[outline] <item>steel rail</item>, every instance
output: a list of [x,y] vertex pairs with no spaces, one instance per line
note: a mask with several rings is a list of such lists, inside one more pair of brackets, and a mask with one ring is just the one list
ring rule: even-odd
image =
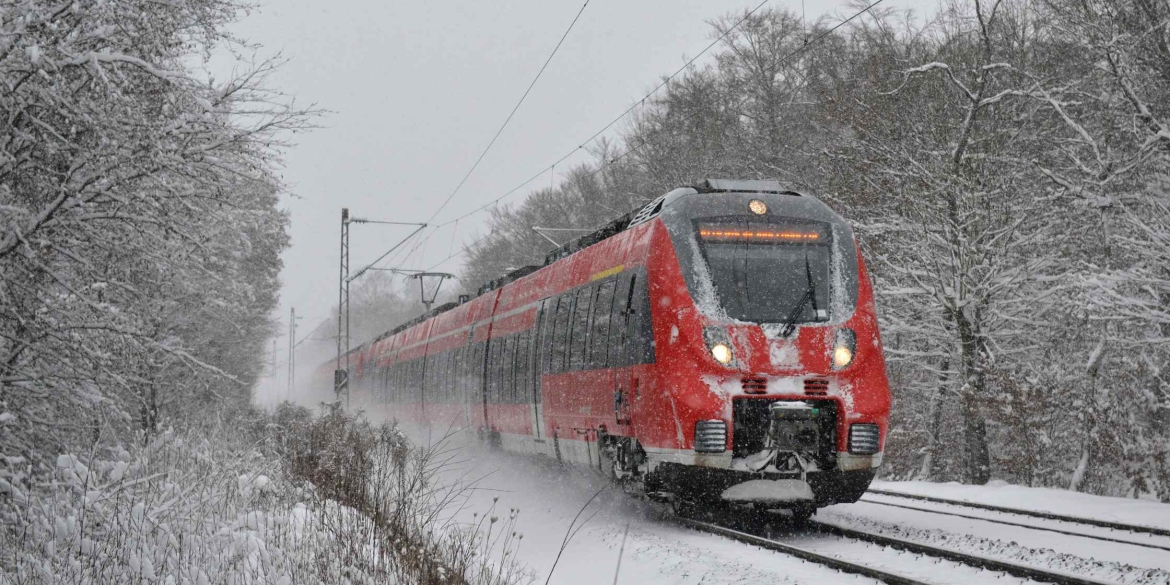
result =
[[1143,543],[1134,541],[1059,529],[1015,522],[1004,520],[970,515],[946,511],[868,499],[863,497],[860,502],[918,511],[935,514],[953,516],[963,518],[1037,530],[1097,540],[1170,551],[1170,547],[1151,543]]
[[849,573],[856,574],[882,581],[891,585],[930,585],[924,582],[818,553],[771,539],[697,520],[684,518],[675,518],[676,522],[696,530],[726,537],[737,541],[782,553],[798,558]]
[[958,500],[954,500],[870,488],[868,493],[960,506],[1034,517],[1090,525],[1112,529],[1166,536],[1170,536],[1170,530],[1148,526],[1134,525],[1081,517],[998,506]]
[[1001,572],[1022,578],[1061,585],[1116,585],[1111,582],[1094,579],[1060,571],[1049,570],[1000,560],[982,556],[871,533],[810,520],[809,526],[823,532],[928,556],[945,559],[958,563],[993,571]]

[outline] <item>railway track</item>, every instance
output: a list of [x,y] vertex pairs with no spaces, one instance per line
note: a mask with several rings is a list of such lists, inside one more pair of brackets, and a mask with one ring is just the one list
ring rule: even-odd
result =
[[[870,488],[866,493],[900,498],[986,510],[1004,513],[1099,527],[1122,531],[1126,531],[1170,537],[1170,530],[1153,527],[1120,523],[1096,519],[1072,516],[985,504],[890,491]],[[1030,528],[1039,528],[1032,525],[1021,525]],[[1133,542],[1125,541],[1118,541],[1130,544],[1139,544]],[[882,503],[862,498],[871,503]],[[1094,536],[1083,534],[1075,534],[1079,536]],[[922,509],[923,511],[934,512],[934,510]],[[976,517],[982,521],[988,518]]]
[[[1065,585],[1114,585],[1110,582],[1058,571],[1029,566],[866,532],[810,520],[807,524],[810,534],[824,534],[879,545],[976,569],[995,572],[1027,580]],[[933,580],[925,580],[920,576],[908,575],[906,571],[889,570],[820,552],[809,546],[802,546],[799,532],[794,538],[781,540],[761,533],[767,531],[751,526],[752,522],[744,523],[734,528],[694,518],[676,518],[678,522],[693,529],[730,538],[737,541],[786,554],[844,572],[868,577],[893,585],[931,585]]]
[[[889,502],[863,497],[858,501],[870,504],[894,507],[939,515],[943,515],[1035,530],[1043,531],[1109,542],[1162,550],[1170,552],[1170,546],[1094,534],[1046,526],[1011,521],[998,518],[992,518],[956,512]],[[962,506],[961,502],[954,505]],[[1058,520],[1064,522],[1069,522],[1065,520]],[[1004,511],[1001,513],[1012,513]]]

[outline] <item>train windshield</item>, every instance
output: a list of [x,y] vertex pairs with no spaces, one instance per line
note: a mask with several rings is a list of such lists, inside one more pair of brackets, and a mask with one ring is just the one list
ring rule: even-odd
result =
[[701,221],[696,224],[698,238],[716,296],[726,315],[735,320],[759,323],[782,323],[794,316],[793,323],[825,321],[829,318],[830,286],[831,240],[828,227],[818,223],[750,223],[742,221]]

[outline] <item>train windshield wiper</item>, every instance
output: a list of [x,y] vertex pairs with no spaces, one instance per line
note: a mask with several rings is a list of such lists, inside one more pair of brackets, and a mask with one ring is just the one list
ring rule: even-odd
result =
[[806,252],[805,259],[806,276],[808,280],[808,286],[804,294],[793,309],[784,323],[784,327],[781,334],[782,337],[788,337],[795,328],[796,321],[803,309],[806,303],[811,301],[814,312],[814,319],[819,319],[820,311],[817,305],[816,298],[815,282],[811,273],[811,269],[807,253]]

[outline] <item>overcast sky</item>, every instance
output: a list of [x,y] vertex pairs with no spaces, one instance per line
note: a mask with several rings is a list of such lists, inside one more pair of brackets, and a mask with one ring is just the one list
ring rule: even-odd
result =
[[[234,32],[272,53],[280,52],[290,61],[272,82],[303,104],[313,103],[334,113],[322,120],[324,127],[298,138],[287,158],[283,177],[296,194],[285,203],[291,214],[292,247],[285,253],[280,316],[296,306],[303,336],[327,316],[337,299],[340,208],[349,207],[354,215],[380,220],[420,222],[430,217],[475,161],[581,7],[581,1],[434,2],[393,0],[272,0],[243,19]],[[544,74],[482,164],[435,222],[451,219],[502,194],[567,153],[631,105],[711,41],[709,19],[757,5],[755,0],[592,0]],[[437,233],[400,267],[429,267],[484,232],[483,213]],[[361,225],[352,227],[352,263],[355,269],[368,263],[408,233],[410,228]],[[833,20],[845,13],[847,2],[805,0],[809,23],[826,14]],[[937,0],[885,0],[883,7],[934,9]],[[767,7],[786,7],[800,14],[802,0],[772,0]],[[436,269],[458,272],[458,257]],[[562,166],[589,160],[583,151]],[[521,201],[527,188],[506,201]],[[549,177],[533,184],[547,187]]]

